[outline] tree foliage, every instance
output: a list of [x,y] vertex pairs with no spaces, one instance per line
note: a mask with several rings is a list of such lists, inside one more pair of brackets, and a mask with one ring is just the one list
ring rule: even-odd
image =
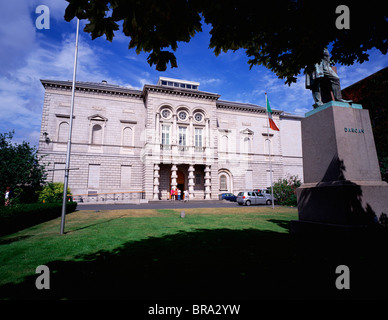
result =
[[[178,66],[174,52],[178,47],[178,42],[189,42],[195,34],[202,31],[202,21],[212,26],[209,46],[216,55],[231,50],[244,49],[247,55],[250,66],[263,65],[289,84],[296,81],[296,77],[302,70],[309,69],[322,58],[323,49],[330,45],[333,62],[347,65],[368,60],[367,50],[375,47],[386,55],[388,48],[387,31],[388,27],[388,0],[372,0],[367,3],[360,1],[349,1],[327,0],[321,3],[309,0],[281,0],[259,1],[226,0],[220,1],[198,0],[166,0],[162,1],[146,0],[65,0],[69,2],[64,18],[69,21],[76,17],[89,20],[83,31],[90,33],[93,39],[105,35],[107,40],[112,41],[115,31],[119,30],[118,22],[122,21],[123,33],[130,38],[129,49],[135,48],[138,54],[143,51],[149,53],[148,63],[160,71],[165,71],[169,62],[173,68]],[[335,12],[338,5],[347,5],[350,10],[350,29],[337,29],[336,22],[340,15]]]
[[[39,194],[39,199],[38,197],[39,202],[52,203],[58,202],[62,202],[63,197],[64,183],[56,182],[54,183],[48,183]],[[71,196],[71,193],[70,188],[67,188],[67,195]]]
[[12,141],[14,131],[8,133],[0,134],[0,189],[3,194],[7,186],[14,190],[15,194],[21,202],[28,202],[33,201],[35,193],[43,184],[45,182],[46,176],[45,168],[39,162],[40,158],[37,153],[37,149],[31,146],[26,142],[19,144],[13,144]]
[[296,189],[301,186],[301,182],[298,176],[294,175],[295,176],[290,176],[285,179],[279,179],[278,182],[274,183],[273,188],[274,197],[277,199],[278,204],[283,205],[285,205],[296,206],[297,204]]

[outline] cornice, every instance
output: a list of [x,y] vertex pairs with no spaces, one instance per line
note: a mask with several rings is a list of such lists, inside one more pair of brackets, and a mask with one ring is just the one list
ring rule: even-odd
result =
[[[249,112],[254,113],[265,114],[266,112],[266,108],[256,105],[243,103],[219,100],[216,105],[217,109],[222,109],[228,111],[229,111]],[[276,110],[272,109],[273,114],[278,116],[282,114],[283,112],[284,111],[278,110]]]
[[[100,83],[84,82],[76,82],[76,92],[84,92],[91,93],[112,95],[119,96],[132,97],[140,99],[142,98],[142,91],[126,88],[124,87]],[[55,88],[55,89],[67,91],[72,89],[72,81],[48,80],[40,80],[45,89],[50,88]]]
[[[79,92],[127,97],[146,100],[149,93],[152,93],[170,95],[215,101],[217,109],[221,109],[227,111],[233,111],[266,114],[266,108],[258,105],[243,103],[219,100],[220,96],[221,95],[202,91],[169,87],[165,86],[150,85],[145,84],[142,91],[105,83],[83,82],[76,82],[76,91]],[[45,89],[50,88],[66,91],[71,91],[72,87],[72,81],[50,80],[40,80]],[[272,109],[274,115],[289,118],[299,119],[298,116],[287,114],[280,110],[276,110]]]
[[156,93],[174,95],[188,97],[190,97],[209,100],[218,100],[220,96],[221,95],[201,91],[168,87],[166,86],[144,85],[143,94],[143,95],[146,100],[147,95],[150,93]]

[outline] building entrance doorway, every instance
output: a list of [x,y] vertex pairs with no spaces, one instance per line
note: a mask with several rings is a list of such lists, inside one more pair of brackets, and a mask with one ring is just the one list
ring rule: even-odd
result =
[[[185,176],[183,172],[179,170],[177,172],[177,180],[176,178],[177,184],[177,190],[178,188],[181,192],[181,200],[184,199],[185,181]],[[170,182],[170,191],[171,189],[171,180]]]
[[177,188],[181,191],[181,195],[180,199],[184,199],[185,181],[185,177],[182,171],[177,171]]

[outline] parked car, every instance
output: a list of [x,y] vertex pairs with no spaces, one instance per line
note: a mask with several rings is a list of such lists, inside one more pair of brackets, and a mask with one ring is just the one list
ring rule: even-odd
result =
[[[258,192],[264,195],[267,199],[272,200],[271,189],[267,188],[268,189],[255,189],[252,191]],[[276,202],[277,201],[276,197],[274,197],[274,201]],[[270,202],[269,204],[271,204]]]
[[255,191],[243,191],[238,193],[237,198],[237,203],[240,205],[245,205],[249,206],[255,204],[271,204],[271,200],[266,198],[263,194]]
[[231,201],[234,201],[235,202],[237,197],[234,194],[230,193],[223,193],[219,195],[219,199],[221,200],[223,199]]

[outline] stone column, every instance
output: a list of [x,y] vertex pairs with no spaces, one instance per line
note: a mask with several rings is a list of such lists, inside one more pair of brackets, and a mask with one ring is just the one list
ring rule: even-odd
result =
[[209,119],[206,118],[205,121],[205,127],[204,134],[205,140],[204,138],[205,142],[204,145],[207,149],[210,145],[210,140],[209,127],[210,127],[209,123]]
[[171,117],[173,117],[173,121],[171,133],[171,144],[175,145],[178,144],[178,140],[177,138],[178,134],[177,125],[177,118],[175,114]]
[[153,150],[154,154],[159,155],[161,150],[160,145],[161,145],[161,141],[160,136],[161,136],[160,131],[160,114],[158,113],[156,113],[155,129],[154,133],[155,131]]
[[171,188],[174,188],[174,190],[177,186],[177,180],[176,180],[178,176],[177,175],[177,170],[178,170],[176,165],[174,163],[171,168]]
[[194,198],[194,188],[195,182],[194,172],[195,170],[193,165],[190,165],[188,170],[189,174],[188,179],[189,193],[190,199]]
[[155,144],[158,145],[160,144],[160,114],[158,113],[156,113],[156,117],[155,134]]
[[158,164],[155,164],[154,167],[154,172],[153,179],[154,177],[153,186],[153,198],[154,200],[158,200],[159,198],[159,176],[160,178],[159,172],[160,168]]
[[205,190],[205,199],[211,199],[211,177],[210,172],[211,172],[209,164],[208,166],[207,164],[204,171],[205,173],[205,184],[204,182]]
[[188,144],[191,152],[194,152],[195,146],[195,136],[193,124],[193,117],[191,116],[189,116],[189,131]]
[[178,134],[179,132],[177,126],[177,118],[176,114],[173,114],[173,122],[171,130],[171,148],[172,154],[177,155],[178,149],[177,144],[178,146]]

